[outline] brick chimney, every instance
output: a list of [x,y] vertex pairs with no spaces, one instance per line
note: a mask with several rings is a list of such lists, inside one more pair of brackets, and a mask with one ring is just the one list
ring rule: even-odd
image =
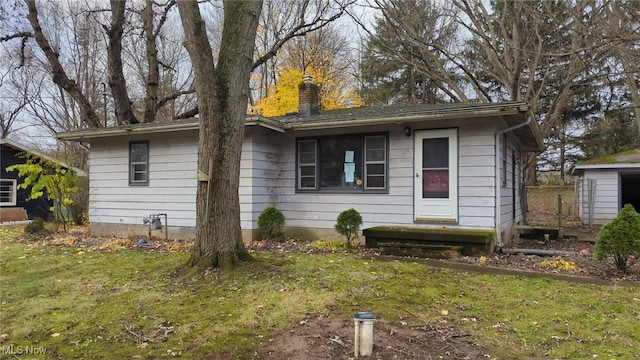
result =
[[307,116],[319,113],[319,105],[318,90],[318,86],[312,82],[312,75],[303,75],[303,82],[299,86],[299,109],[298,113],[302,116]]

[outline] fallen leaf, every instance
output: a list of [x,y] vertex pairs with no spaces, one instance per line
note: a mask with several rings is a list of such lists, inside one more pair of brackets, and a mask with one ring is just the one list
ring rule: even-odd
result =
[[50,335],[52,336],[50,337],[58,337],[62,334],[58,333],[54,333]]

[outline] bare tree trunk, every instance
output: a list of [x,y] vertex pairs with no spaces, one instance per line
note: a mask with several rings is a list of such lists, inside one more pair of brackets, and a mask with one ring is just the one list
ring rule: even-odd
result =
[[146,40],[146,55],[148,64],[147,85],[147,95],[145,100],[144,123],[149,123],[154,122],[157,110],[158,100],[159,67],[158,58],[158,54],[156,46],[156,38],[154,30],[153,0],[147,0],[142,14],[143,24]]
[[34,38],[44,53],[51,67],[51,73],[53,82],[65,90],[76,102],[80,109],[80,117],[84,123],[93,128],[100,128],[102,125],[90,103],[76,82],[68,77],[58,58],[58,54],[53,49],[44,35],[38,19],[38,13],[35,0],[24,0],[28,7],[28,19],[34,31]]
[[537,185],[537,175],[536,168],[537,158],[535,153],[527,153],[524,155],[523,168],[524,182],[526,186],[533,186]]
[[123,72],[122,55],[122,41],[123,29],[125,18],[125,10],[126,0],[110,0],[111,6],[112,18],[111,27],[105,29],[108,35],[108,57],[109,85],[111,88],[114,100],[115,114],[118,124],[126,122],[133,124],[139,122],[132,111],[132,107],[127,88],[125,78]]
[[249,89],[249,78],[253,62],[252,58],[259,14],[262,6],[262,1],[224,1],[224,24],[218,68],[214,68],[214,62],[210,44],[207,37],[205,24],[201,16],[197,1],[179,1],[178,6],[185,33],[185,43],[191,58],[196,81],[196,89],[200,119],[198,171],[209,175],[209,181],[199,181],[197,192],[196,240],[191,251],[190,264],[198,268],[218,267],[228,268],[250,258],[242,240],[238,191],[240,160]]
[[[634,77],[635,71],[631,65],[633,62],[631,59],[631,45],[629,41],[617,41],[613,47],[623,68],[626,81],[629,87],[629,95],[633,104],[633,111],[635,116],[639,134],[640,134],[640,91],[637,83]],[[625,35],[628,30],[622,29],[621,25],[624,21],[624,10],[618,2],[612,1],[609,5],[604,8],[609,18],[610,31],[614,37],[624,39]]]

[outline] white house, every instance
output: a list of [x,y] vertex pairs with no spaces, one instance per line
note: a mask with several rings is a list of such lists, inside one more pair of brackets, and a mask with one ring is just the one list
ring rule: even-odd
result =
[[589,160],[575,166],[573,173],[579,176],[578,191],[579,214],[584,224],[594,224],[599,225],[607,223],[617,216],[620,209],[627,203],[632,204],[636,210],[640,212],[640,148]]
[[[317,106],[303,102],[314,97],[301,95],[300,114],[273,118],[247,117],[242,154],[240,188],[241,224],[245,241],[255,238],[258,216],[265,207],[276,206],[285,214],[288,233],[311,238],[329,238],[337,236],[334,227],[338,213],[353,207],[363,216],[363,229],[385,226],[491,232],[493,243],[499,243],[513,234],[512,226],[521,222],[522,175],[520,161],[523,152],[539,152],[543,146],[539,131],[527,104],[520,102],[492,104],[452,104],[343,109],[316,114]],[[90,143],[90,204],[89,219],[92,233],[127,235],[148,233],[141,220],[150,214],[167,213],[169,237],[193,237],[196,219],[195,206],[197,174],[198,118],[160,123],[128,125],[108,128],[74,131],[58,135],[59,139]]]

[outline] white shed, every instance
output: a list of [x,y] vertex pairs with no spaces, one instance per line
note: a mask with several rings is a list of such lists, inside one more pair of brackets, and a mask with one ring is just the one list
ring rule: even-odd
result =
[[577,182],[579,211],[583,224],[603,225],[616,217],[620,209],[626,204],[631,204],[636,210],[640,212],[640,149],[635,149],[593,159],[575,166],[574,174],[579,176]]

